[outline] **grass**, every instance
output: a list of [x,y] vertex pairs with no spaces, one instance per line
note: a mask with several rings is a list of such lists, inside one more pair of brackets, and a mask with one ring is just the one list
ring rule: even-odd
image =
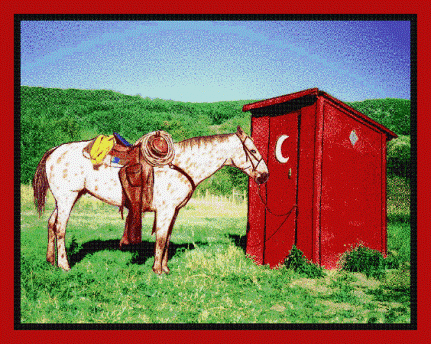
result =
[[21,186],[21,323],[28,323],[328,323],[410,323],[410,281],[408,251],[405,244],[410,226],[404,222],[390,222],[388,243],[394,266],[378,278],[368,277],[362,273],[337,270],[325,271],[321,278],[309,278],[283,265],[276,269],[257,265],[244,254],[242,243],[245,233],[247,213],[246,202],[228,203],[219,199],[194,199],[180,212],[173,232],[170,263],[171,275],[159,277],[152,272],[154,237],[150,235],[153,217],[149,213],[143,220],[142,244],[122,251],[117,247],[125,224],[115,208],[85,196],[77,203],[69,221],[66,242],[72,269],[66,273],[45,262],[47,233],[46,223],[54,204],[50,196],[45,213],[39,219],[32,203],[31,187]]

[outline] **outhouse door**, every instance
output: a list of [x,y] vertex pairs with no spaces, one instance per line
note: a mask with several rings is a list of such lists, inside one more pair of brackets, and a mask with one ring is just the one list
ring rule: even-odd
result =
[[[249,238],[257,245],[262,244],[261,249],[251,250],[250,254],[254,256],[259,263],[268,264],[273,267],[279,264],[288,254],[294,244],[295,239],[296,223],[298,170],[299,134],[298,127],[299,111],[277,116],[252,117],[252,135],[257,147],[264,157],[270,172],[270,177],[267,183],[261,186],[250,185],[250,193],[259,192],[261,200],[256,200],[257,195],[248,195],[255,199],[254,204],[266,202],[266,206],[261,205],[259,209],[249,209],[250,223],[256,226],[263,224],[264,229],[259,238]],[[254,244],[250,243],[250,247]]]

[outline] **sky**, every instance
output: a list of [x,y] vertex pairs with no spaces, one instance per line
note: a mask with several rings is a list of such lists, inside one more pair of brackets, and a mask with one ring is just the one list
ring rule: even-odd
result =
[[410,23],[406,21],[21,21],[21,85],[59,88],[96,89],[107,89],[130,95],[188,102],[210,102],[232,100],[261,100],[316,87],[343,101],[357,101],[380,98],[395,98],[410,99]]

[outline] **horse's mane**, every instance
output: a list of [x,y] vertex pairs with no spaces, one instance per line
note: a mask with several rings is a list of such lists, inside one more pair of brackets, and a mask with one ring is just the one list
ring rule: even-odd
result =
[[217,134],[219,135],[202,136],[189,138],[184,140],[177,143],[181,148],[188,148],[186,147],[192,148],[196,146],[200,147],[201,144],[206,143],[211,143],[215,141],[226,141],[233,134]]

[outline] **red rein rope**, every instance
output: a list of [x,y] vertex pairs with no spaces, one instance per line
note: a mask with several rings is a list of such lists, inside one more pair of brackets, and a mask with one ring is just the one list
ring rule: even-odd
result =
[[262,203],[267,211],[274,216],[279,216],[277,217],[285,216],[285,218],[277,229],[272,233],[270,237],[265,239],[262,243],[262,241],[254,245],[248,245],[249,247],[253,247],[258,246],[269,241],[281,228],[287,220],[294,209],[298,210],[298,208],[297,204],[294,204],[290,210],[286,213],[282,214],[276,214],[270,210],[267,204],[262,197],[260,192],[260,188],[262,184],[260,184],[257,190],[257,193]]
[[294,204],[290,210],[286,213],[282,214],[276,214],[270,210],[266,203],[263,199],[260,192],[260,187],[264,184],[260,184],[258,187],[257,193],[262,203],[265,207],[267,211],[271,214],[275,216],[289,216],[295,207],[296,208],[297,208],[297,204]]

